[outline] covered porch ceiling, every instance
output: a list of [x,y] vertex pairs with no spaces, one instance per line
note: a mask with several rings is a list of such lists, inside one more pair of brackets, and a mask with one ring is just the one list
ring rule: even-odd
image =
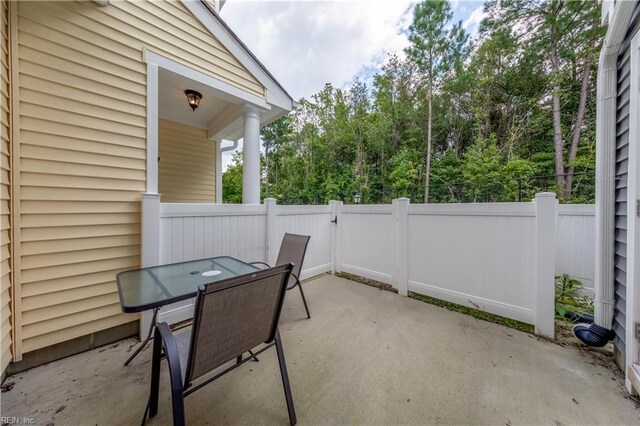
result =
[[[287,112],[283,109],[266,103],[259,105],[252,104],[241,98],[204,83],[165,69],[161,67],[158,71],[158,114],[160,118],[203,129],[207,129],[209,139],[218,141],[223,139],[237,140],[243,137],[243,115],[246,104],[258,107],[260,118],[260,125],[264,126]],[[194,111],[189,107],[185,93],[186,89],[196,90],[202,94],[202,99],[198,108]]]

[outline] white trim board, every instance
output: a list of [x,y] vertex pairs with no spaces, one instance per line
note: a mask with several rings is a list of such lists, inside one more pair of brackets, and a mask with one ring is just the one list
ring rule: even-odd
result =
[[272,106],[259,96],[247,92],[219,79],[201,72],[193,69],[148,49],[143,49],[143,62],[154,64],[159,67],[212,88],[218,92],[221,98],[234,102],[248,103],[264,110],[270,110]]
[[205,6],[202,2],[193,0],[181,0],[185,6],[211,33],[234,57],[266,88],[266,98],[268,103],[281,108],[287,111],[291,111],[294,107],[294,103],[292,99],[268,73],[264,70],[262,66],[234,34],[220,22],[221,18],[217,16]]
[[147,85],[146,102],[146,120],[146,193],[153,194],[158,194],[158,123],[159,119],[158,90],[158,65],[151,62],[147,62],[147,76],[146,81]]

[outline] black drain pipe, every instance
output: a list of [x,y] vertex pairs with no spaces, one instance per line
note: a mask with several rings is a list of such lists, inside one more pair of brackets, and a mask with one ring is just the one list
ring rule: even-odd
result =
[[614,331],[598,325],[595,322],[590,324],[574,324],[573,331],[576,337],[586,345],[596,347],[600,347],[604,346],[615,337]]

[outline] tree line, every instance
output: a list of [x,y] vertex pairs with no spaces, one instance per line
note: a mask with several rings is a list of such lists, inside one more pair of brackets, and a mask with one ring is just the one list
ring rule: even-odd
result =
[[[356,80],[345,90],[328,84],[309,99],[301,99],[297,110],[263,128],[262,196],[276,198],[280,203],[295,204],[325,203],[334,198],[352,202],[356,193],[365,203],[388,203],[396,197],[408,197],[414,202],[486,202],[528,200],[539,190],[555,191],[562,202],[585,203],[595,201],[595,99],[598,56],[605,30],[600,26],[600,9],[596,1],[546,0],[491,0],[484,3],[485,17],[473,41],[460,22],[452,22],[453,9],[447,0],[425,0],[415,6],[412,23],[408,30],[409,48],[391,56],[369,84]],[[242,161],[238,153],[223,176],[224,202],[241,202]]]

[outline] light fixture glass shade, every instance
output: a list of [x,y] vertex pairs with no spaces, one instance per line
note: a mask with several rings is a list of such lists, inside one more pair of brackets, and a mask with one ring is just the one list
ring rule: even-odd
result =
[[189,106],[191,107],[193,111],[198,108],[200,101],[202,98],[202,94],[194,90],[188,89],[184,91],[187,97]]

